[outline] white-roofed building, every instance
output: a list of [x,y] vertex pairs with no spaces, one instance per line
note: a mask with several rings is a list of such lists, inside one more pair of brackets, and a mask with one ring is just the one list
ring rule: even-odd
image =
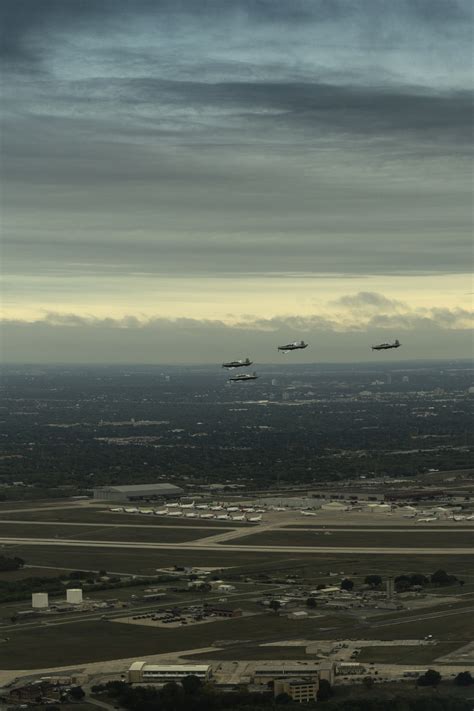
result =
[[195,676],[204,682],[212,676],[212,669],[210,665],[202,664],[203,665],[184,664],[168,665],[152,664],[142,661],[135,661],[130,667],[128,671],[128,683],[158,683],[164,684],[171,681],[179,681],[188,676]]

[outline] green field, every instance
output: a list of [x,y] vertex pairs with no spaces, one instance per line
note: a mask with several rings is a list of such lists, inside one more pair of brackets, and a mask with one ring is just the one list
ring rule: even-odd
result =
[[[397,640],[421,638],[436,631],[436,639],[442,642],[437,654],[434,647],[430,648],[437,657],[470,641],[474,632],[474,614],[470,622],[464,610],[449,617],[416,621],[412,618],[400,624],[383,627],[373,624],[358,624],[353,617],[342,613],[289,622],[285,617],[268,613],[246,618],[216,622],[211,624],[170,630],[102,621],[67,622],[33,629],[23,628],[9,629],[9,641],[2,646],[5,668],[35,668],[40,658],[44,666],[64,665],[208,647],[222,640],[228,640],[222,658],[251,658],[259,654],[258,644],[286,639],[392,639]],[[291,648],[278,648],[278,655],[274,648],[262,647],[259,658],[286,657],[286,649],[291,658],[295,658],[304,650]],[[421,646],[413,649],[420,651],[419,664],[431,653]],[[416,651],[405,648],[407,661],[415,663]],[[206,653],[207,657],[215,657],[214,653]]]
[[[100,525],[76,526],[71,525],[66,526],[54,523],[37,525],[33,523],[21,524],[12,523],[0,524],[0,536],[4,537],[47,538],[57,538],[75,540],[123,541],[142,542],[174,542],[179,543],[207,537],[215,534],[217,530],[210,528],[171,528],[150,526],[144,527],[130,527],[124,528],[118,525],[105,527]],[[232,529],[223,529],[224,532]]]
[[454,642],[440,643],[442,644],[430,645],[405,646],[395,645],[388,647],[377,646],[371,647],[362,647],[360,653],[357,657],[357,662],[365,663],[363,662],[406,664],[408,669],[413,664],[432,664],[438,658],[450,653],[459,647],[458,643]]
[[474,547],[474,533],[454,531],[448,534],[444,531],[434,532],[425,532],[419,529],[409,532],[334,531],[329,536],[323,532],[311,531],[279,530],[250,534],[228,542],[226,545],[283,546],[319,546],[324,547],[335,546],[389,548],[408,548],[412,547],[425,548],[437,548]]
[[252,529],[256,526],[245,522],[222,521],[203,519],[188,519],[184,517],[173,517],[149,515],[113,513],[106,509],[79,507],[75,506],[34,511],[21,511],[6,513],[0,512],[0,520],[7,520],[38,521],[92,523],[98,525],[103,523],[163,526],[177,525],[182,526],[203,526],[212,528],[241,527]]

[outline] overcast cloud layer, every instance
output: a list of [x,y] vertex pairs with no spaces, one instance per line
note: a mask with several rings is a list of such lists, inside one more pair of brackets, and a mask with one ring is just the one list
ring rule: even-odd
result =
[[[200,324],[210,324],[230,351],[238,324],[248,313],[250,348],[273,318],[295,338],[308,326],[349,338],[354,330],[377,336],[377,330],[421,329],[415,357],[432,356],[432,339],[452,357],[470,355],[467,337],[446,346],[453,330],[466,331],[467,275],[472,269],[471,234],[472,4],[466,0],[232,0],[168,0],[6,0],[2,3],[3,119],[3,232],[6,318],[12,345],[6,357],[31,360],[25,342],[51,343],[51,332],[93,333],[98,322],[110,336],[95,347],[93,338],[72,351],[63,344],[56,359],[103,360],[115,357],[114,325],[136,338],[136,328],[168,338],[177,317]],[[373,293],[401,306],[396,315],[380,301],[369,320],[342,299]],[[182,358],[183,328],[177,343],[157,355],[155,346],[145,346],[145,360]],[[198,313],[199,294],[209,291],[209,277],[217,285]],[[372,290],[372,280],[386,280],[388,296]],[[324,283],[330,278],[342,286],[339,298]],[[202,360],[211,359],[212,348],[203,346]],[[290,303],[293,290],[298,290],[298,303]],[[256,295],[249,309],[249,289]],[[110,330],[101,319],[112,318]],[[314,301],[315,278],[319,297]]]

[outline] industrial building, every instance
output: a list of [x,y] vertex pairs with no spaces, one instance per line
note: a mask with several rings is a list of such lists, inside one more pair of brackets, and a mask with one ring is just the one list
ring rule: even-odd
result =
[[317,680],[319,677],[319,666],[314,664],[304,663],[304,665],[296,663],[278,662],[268,666],[257,666],[254,671],[253,680],[254,684],[261,684],[265,685],[276,680],[300,679],[303,672],[306,678],[309,677]]
[[176,497],[180,496],[185,492],[180,487],[167,483],[158,483],[156,484],[124,485],[116,486],[107,486],[93,489],[93,496],[95,500],[110,501],[136,501],[167,497]]
[[172,681],[178,681],[189,676],[195,676],[201,680],[206,681],[211,677],[212,669],[210,665],[191,665],[193,664],[160,665],[148,664],[143,661],[135,661],[130,667],[128,671],[128,683],[166,683]]
[[66,592],[66,599],[67,603],[76,605],[83,603],[83,593],[82,589],[78,588],[69,588]]
[[317,677],[312,677],[308,678],[289,679],[276,679],[274,683],[274,696],[275,698],[281,694],[286,694],[293,700],[300,703],[303,703],[316,700],[318,688],[319,688],[319,681]]

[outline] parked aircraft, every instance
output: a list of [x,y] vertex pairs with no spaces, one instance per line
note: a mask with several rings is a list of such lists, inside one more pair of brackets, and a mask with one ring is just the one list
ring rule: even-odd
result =
[[155,510],[155,514],[158,515],[168,515],[169,513],[168,509],[163,509],[161,510]]
[[239,515],[235,516],[232,516],[232,520],[235,521],[242,521],[246,520],[246,519],[245,515]]
[[167,506],[169,508],[179,508],[181,506],[179,502],[174,502],[172,503],[168,503]]
[[226,520],[230,519],[230,518],[229,514],[220,514],[222,515],[217,515],[217,520]]
[[301,510],[300,513],[305,516],[317,516],[317,513],[310,511]]
[[124,511],[126,513],[138,513],[138,508],[125,508]]
[[260,522],[262,519],[262,515],[258,515],[260,516],[256,516],[247,518],[247,521],[252,522]]
[[195,503],[194,501],[188,504],[181,504],[181,508],[184,509],[194,509],[195,505]]
[[219,511],[223,510],[223,506],[221,505],[214,505],[216,506],[211,506],[210,509],[212,511]]
[[202,513],[204,514],[200,514],[199,517],[201,519],[212,519],[216,517],[213,514],[209,513]]
[[167,514],[168,516],[177,517],[181,517],[184,515],[182,511],[180,510],[176,510],[178,511],[172,511]]
[[198,504],[197,506],[196,504],[196,509],[205,510],[209,508],[208,505],[209,504]]
[[382,343],[371,347],[373,351],[374,350],[382,350],[395,349],[400,347],[401,343],[397,340],[396,340],[392,343]]
[[247,367],[253,364],[252,363],[248,357],[244,360],[243,359],[239,360],[236,360],[223,363],[222,366],[223,368],[232,369],[242,367]]
[[117,507],[115,508],[110,508],[109,511],[112,512],[123,512],[123,508],[121,507]]
[[185,514],[186,519],[187,518],[197,518],[198,516],[198,514],[194,512],[189,512]]

